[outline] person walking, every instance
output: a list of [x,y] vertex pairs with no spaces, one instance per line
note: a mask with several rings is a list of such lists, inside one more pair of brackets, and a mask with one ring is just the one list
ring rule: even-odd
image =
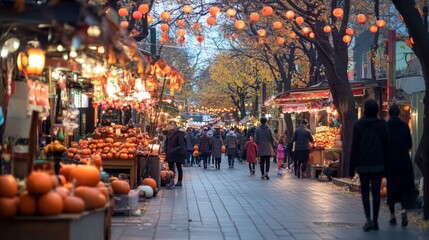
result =
[[304,175],[304,173],[306,170],[308,159],[309,161],[310,142],[314,142],[313,137],[309,129],[307,128],[308,122],[306,119],[303,119],[301,124],[295,131],[291,141],[295,143],[294,156],[293,155],[294,163],[295,175],[299,178]]
[[250,136],[249,139],[244,146],[244,151],[246,151],[245,156],[249,166],[250,174],[254,176],[255,172],[256,156],[258,151],[258,147],[256,143],[254,141],[253,136]]
[[415,193],[414,176],[412,164],[410,157],[409,152],[412,147],[412,141],[409,126],[399,118],[400,109],[397,104],[393,104],[389,110],[389,114],[390,118],[387,123],[387,128],[389,143],[389,153],[387,162],[387,174],[386,178],[387,182],[387,199],[391,216],[389,223],[396,226],[395,205],[396,202],[400,202],[402,207],[401,218],[402,220],[401,225],[404,227],[408,225],[407,211],[414,200]]
[[186,165],[184,166],[193,166],[193,165],[195,162],[195,156],[193,156],[194,146],[196,142],[192,132],[192,129],[190,128],[189,127],[186,131],[185,139],[186,143],[187,151],[188,152]]
[[238,143],[238,139],[236,133],[235,135],[235,130],[236,129],[232,128],[231,129],[226,135],[226,155],[228,156],[228,160],[229,168],[234,168],[235,156],[235,155],[237,151]]
[[[353,176],[356,171],[359,175],[361,190],[361,197],[366,218],[366,222],[363,227],[364,232],[372,230],[379,231],[378,220],[380,204],[380,191],[382,178],[385,174],[386,160],[388,156],[388,136],[386,122],[377,118],[379,108],[377,102],[373,98],[364,102],[364,116],[357,121],[353,127],[352,147],[350,155],[350,176]],[[371,221],[370,200],[369,195],[371,190],[373,203],[373,217]]]
[[240,139],[239,137],[240,153],[240,157],[241,161],[246,161],[246,159],[245,146],[248,140],[247,133],[247,129],[244,129],[241,134]]
[[285,157],[285,148],[283,139],[279,139],[279,140],[276,151],[277,162],[278,170],[277,175],[281,176],[282,174],[283,176],[283,169],[282,167],[283,161]]
[[187,152],[185,144],[184,132],[179,130],[175,121],[171,121],[167,127],[167,129],[169,132],[166,139],[164,152],[166,153],[166,159],[168,163],[170,170],[176,173],[175,168],[177,168],[178,176],[178,180],[176,184],[174,184],[174,181],[170,181],[170,184],[166,187],[169,189],[176,187],[182,186],[183,172],[182,168],[182,164],[184,164]]
[[207,165],[210,164],[210,138],[207,133],[208,129],[204,127],[203,132],[203,133],[200,139],[199,144],[199,150],[201,154],[202,152],[203,165],[204,169],[207,169]]
[[221,161],[222,153],[223,140],[221,136],[221,133],[219,128],[215,128],[215,129],[212,139],[211,137],[212,155],[215,160],[215,165],[216,169],[220,169],[220,165]]
[[261,125],[255,130],[255,135],[254,139],[256,143],[258,146],[258,152],[257,156],[260,157],[260,162],[261,178],[264,179],[269,180],[269,175],[268,175],[270,167],[270,157],[274,155],[274,138],[271,129],[266,125],[267,121],[267,117],[261,117],[260,121]]

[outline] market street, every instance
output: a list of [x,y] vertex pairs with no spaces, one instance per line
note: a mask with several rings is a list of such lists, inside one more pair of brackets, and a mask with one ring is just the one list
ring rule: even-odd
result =
[[400,218],[398,213],[399,225],[393,227],[388,224],[388,210],[386,204],[382,204],[379,222],[380,228],[378,232],[363,232],[361,228],[365,222],[360,195],[356,193],[348,192],[330,183],[319,182],[312,179],[298,179],[288,172],[282,177],[275,175],[276,171],[272,163],[270,180],[260,180],[259,168],[256,175],[250,177],[247,164],[235,163],[235,169],[227,169],[227,160],[223,159],[220,171],[213,168],[205,170],[198,167],[192,167],[184,168],[184,187],[168,190],[163,187],[156,197],[150,200],[148,208],[141,218],[132,217],[132,222],[129,218],[113,217],[112,240],[159,239],[244,239],[399,239],[429,239],[429,231],[419,230],[413,222],[405,229],[400,226]]

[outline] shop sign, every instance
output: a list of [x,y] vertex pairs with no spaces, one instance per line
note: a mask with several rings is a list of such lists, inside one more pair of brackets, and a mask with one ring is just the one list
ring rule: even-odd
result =
[[42,112],[43,111],[43,107],[49,108],[49,97],[48,92],[49,94],[48,86],[45,84],[35,81],[28,79],[27,81],[27,85],[29,93],[29,108],[31,108],[36,111]]

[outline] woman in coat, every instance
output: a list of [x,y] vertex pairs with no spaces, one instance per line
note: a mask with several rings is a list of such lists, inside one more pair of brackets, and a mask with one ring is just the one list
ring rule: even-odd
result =
[[215,159],[215,165],[216,169],[220,169],[221,158],[222,154],[222,150],[223,142],[219,128],[216,128],[213,137],[211,138],[212,154]]
[[203,163],[204,169],[207,169],[207,165],[210,160],[210,138],[207,133],[208,129],[204,127],[203,132],[203,133],[199,141],[199,150],[202,154]]
[[409,151],[412,147],[412,142],[409,126],[399,118],[400,109],[395,103],[390,107],[389,112],[390,118],[387,123],[387,127],[389,139],[389,156],[387,162],[387,198],[391,215],[391,220],[388,222],[392,225],[396,225],[395,208],[395,203],[400,201],[402,209],[401,220],[402,218],[401,226],[408,226],[407,211],[414,200],[415,192],[414,177],[412,163],[410,158]]
[[253,136],[249,136],[249,141],[245,144],[244,148],[246,152],[246,159],[249,164],[249,166],[250,174],[254,176],[255,172],[256,156],[258,151],[258,147],[256,143],[254,141]]
[[257,156],[260,157],[260,162],[261,178],[264,179],[269,180],[268,171],[269,173],[270,165],[270,157],[274,155],[274,145],[275,147],[273,134],[270,128],[266,125],[267,121],[267,117],[261,117],[260,121],[261,125],[255,130],[255,135],[254,139],[256,143],[258,146],[258,152]]
[[226,155],[228,156],[228,160],[229,168],[234,168],[235,156],[236,153],[238,148],[238,140],[237,136],[234,131],[234,128],[230,128],[232,129],[226,134]]
[[170,184],[166,187],[169,189],[173,188],[176,186],[182,186],[183,173],[182,166],[185,162],[186,157],[187,153],[184,136],[184,132],[179,130],[175,121],[171,121],[167,127],[167,130],[169,130],[165,143],[165,147],[166,159],[169,165],[169,170],[175,172],[175,167],[177,168],[178,174],[178,180],[176,184],[174,184],[174,181],[170,181]]
[[301,176],[301,171],[303,175],[306,170],[308,159],[309,161],[310,146],[310,142],[314,141],[310,131],[307,127],[308,123],[307,119],[303,119],[301,125],[296,129],[292,138],[292,142],[296,143],[295,144],[294,159],[294,164],[295,174],[299,179]]

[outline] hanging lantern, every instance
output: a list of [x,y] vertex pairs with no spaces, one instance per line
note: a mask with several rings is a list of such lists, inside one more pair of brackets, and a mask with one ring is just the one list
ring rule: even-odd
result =
[[273,22],[273,28],[277,30],[282,28],[282,24],[283,25],[280,21],[277,21]]
[[297,33],[293,32],[288,36],[293,39],[296,38],[296,34]]
[[186,30],[184,29],[178,29],[176,33],[177,33],[178,36],[184,37],[186,33]]
[[23,73],[27,75],[38,75],[42,73],[44,69],[45,63],[45,51],[39,48],[30,48],[25,51],[26,52],[21,52],[18,54],[17,61],[17,66],[19,70]]
[[258,21],[259,19],[259,14],[255,12],[254,12],[250,14],[250,19],[254,22]]
[[140,6],[139,4],[138,11],[139,11],[143,14],[147,14],[149,12],[149,8],[148,4],[141,4]]
[[343,41],[343,42],[347,43],[351,42],[352,37],[348,35],[344,35],[342,39]]
[[169,27],[169,25],[164,23],[160,25],[160,29],[165,32],[168,31]]
[[280,46],[281,45],[285,43],[285,38],[283,37],[277,37],[277,42]]
[[118,11],[118,15],[122,17],[124,17],[128,15],[128,10],[125,8],[120,8]]
[[152,23],[153,19],[152,16],[148,15],[147,16],[147,22],[148,24]]
[[184,19],[180,19],[176,21],[177,26],[179,27],[183,27],[185,23],[185,20]]
[[292,10],[288,10],[285,14],[285,15],[288,20],[292,20],[294,18],[295,14]]
[[356,18],[357,22],[361,24],[364,24],[366,21],[366,16],[363,14],[358,14]]
[[263,45],[265,43],[263,39],[259,39],[258,44],[259,45]]
[[183,44],[185,42],[185,38],[180,36],[181,37],[178,37],[177,41],[179,44]]
[[129,22],[127,21],[122,21],[120,24],[120,26],[124,28],[128,28],[129,24]]
[[382,28],[386,25],[386,22],[384,20],[380,19],[381,20],[377,20],[376,23],[377,27]]
[[161,38],[160,40],[160,44],[165,44],[167,41],[167,39],[165,38]]
[[218,17],[216,16],[220,13],[220,9],[218,7],[214,6],[210,8],[209,11],[210,15],[213,17]]
[[312,31],[310,34],[309,32],[309,37],[312,39],[316,38],[315,37],[315,35]]
[[236,12],[237,13],[235,9],[231,8],[226,11],[226,12],[228,16],[232,18],[236,16]]
[[351,28],[347,28],[346,30],[346,34],[349,35],[353,35],[354,34],[354,30]]
[[161,14],[161,19],[164,21],[168,21],[169,20],[171,15],[170,16],[170,12],[166,11],[163,11]]
[[237,39],[238,37],[239,36],[235,33],[234,32],[231,36],[233,40]]
[[132,15],[134,19],[141,19],[142,17],[142,13],[139,11],[134,11]]
[[161,34],[161,38],[169,39],[168,38],[169,36],[167,32],[162,32]]
[[303,27],[302,30],[302,32],[306,35],[310,33],[311,31],[312,30],[308,27]]
[[200,43],[202,43],[204,40],[204,36],[200,35],[199,34],[196,38],[196,40]]
[[342,18],[344,13],[344,10],[341,8],[335,8],[333,11],[333,15],[337,18]]
[[190,5],[185,5],[182,10],[184,10],[182,11],[186,14],[190,14],[193,10],[193,7]]
[[264,29],[259,29],[257,32],[260,37],[264,37],[266,34],[266,30]]
[[208,17],[206,21],[208,25],[213,26],[216,22],[216,18],[214,17]]
[[304,18],[299,16],[299,17],[296,18],[295,21],[298,25],[300,25],[304,23]]
[[237,20],[234,25],[236,29],[241,30],[245,28],[246,26],[245,22],[242,20]]
[[198,31],[200,28],[201,27],[199,23],[194,23],[192,27],[194,31]]
[[414,43],[415,43],[413,38],[411,37],[410,36],[409,40],[412,45],[414,45]]
[[373,25],[369,28],[370,32],[375,33],[378,31],[378,27],[374,25]]
[[273,14],[273,8],[270,6],[265,6],[263,7],[261,12],[263,16],[271,16],[269,15]]
[[323,30],[325,33],[330,33],[332,30],[331,26],[328,25],[324,27]]

